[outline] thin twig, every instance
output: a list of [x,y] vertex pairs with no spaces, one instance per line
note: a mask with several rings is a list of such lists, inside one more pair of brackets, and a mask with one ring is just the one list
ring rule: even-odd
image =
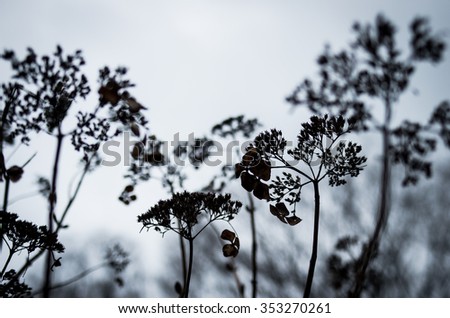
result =
[[[108,262],[103,262],[84,271],[80,273],[65,281],[56,284],[50,287],[51,291],[59,288],[65,287],[78,281],[90,274],[108,265]],[[43,288],[31,294],[31,297],[35,296],[44,292]]]
[[[49,197],[49,202],[48,229],[49,233],[53,233],[54,229],[53,222],[57,197],[56,190],[57,192],[57,181],[59,169],[59,165],[62,146],[64,136],[61,132],[61,128],[59,125],[58,128],[57,143],[53,169],[51,188],[51,191]],[[53,258],[53,252],[50,248],[48,251],[45,268],[44,277],[44,281],[43,294],[44,298],[50,298],[51,277]]]
[[32,161],[37,154],[37,152],[35,152],[21,167],[22,169]]
[[245,286],[241,281],[239,275],[237,271],[236,262],[235,258],[232,258],[230,262],[231,262],[231,270],[233,274],[234,280],[235,280],[238,291],[238,294],[240,298],[244,298],[245,296]]
[[[35,192],[24,194],[11,200],[9,200],[8,195],[8,191],[5,189],[5,194],[3,206],[5,208],[3,209],[6,213],[6,207],[9,205],[11,205],[16,202],[23,199],[28,198],[32,196],[39,194],[39,192]],[[22,169],[31,162],[31,160],[35,157],[37,153],[34,153],[21,167]],[[5,178],[6,180],[5,188],[10,187],[9,186],[10,180],[9,178]]]
[[95,156],[95,152],[86,163],[83,170],[82,174],[78,182],[74,192],[70,198],[58,222],[57,223],[56,232],[58,232],[63,225],[64,220],[68,212],[72,206],[80,190],[82,184],[90,168],[91,162]]
[[33,197],[38,195],[41,193],[38,191],[32,191],[34,192],[25,193],[12,198],[13,199],[9,199],[8,205],[10,206],[19,201]]
[[295,171],[306,178],[311,181],[313,180],[313,178],[297,168],[288,163],[285,159],[279,156],[277,157],[275,157],[279,160],[284,164],[285,164],[286,169],[287,168]]
[[11,248],[8,255],[8,256],[2,269],[0,277],[3,278],[4,275],[10,262],[11,261],[14,254],[13,250]]
[[250,214],[251,229],[252,241],[252,248],[251,252],[252,262],[252,298],[257,298],[257,287],[258,283],[257,276],[258,272],[257,259],[257,238],[255,218],[255,209],[254,202],[252,194],[249,191],[248,194],[249,202],[248,211]]
[[[84,169],[76,188],[75,191],[69,200],[63,212],[61,217],[57,223],[55,233],[58,233],[61,228],[63,227],[63,223],[66,216],[76,198],[78,194],[85,177],[90,168],[90,164],[95,155],[95,152],[89,160],[85,165]],[[12,279],[10,281],[7,285],[8,286],[18,279],[19,277],[23,275],[28,268],[42,255],[45,253],[45,250],[41,250],[32,257],[27,259],[25,263]]]

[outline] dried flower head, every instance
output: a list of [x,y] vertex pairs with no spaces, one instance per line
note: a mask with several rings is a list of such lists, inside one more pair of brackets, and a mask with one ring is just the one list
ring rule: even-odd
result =
[[[233,219],[238,212],[242,205],[240,201],[231,201],[231,194],[219,194],[195,192],[191,193],[190,192],[175,193],[171,199],[161,201],[142,215],[138,216],[138,222],[142,223],[145,228],[151,228],[164,233],[171,230],[177,233],[187,240],[193,239],[208,225],[212,222],[218,220],[222,220],[228,222]],[[202,223],[200,229],[194,229],[195,225]]]

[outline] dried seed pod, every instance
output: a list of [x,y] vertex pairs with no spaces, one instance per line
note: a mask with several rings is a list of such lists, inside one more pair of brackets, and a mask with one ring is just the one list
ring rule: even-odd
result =
[[137,113],[141,110],[146,108],[132,97],[131,97],[126,100],[126,101],[129,107],[130,112],[133,113]]
[[224,245],[222,250],[225,257],[233,257],[237,256],[238,252],[239,252],[240,244],[239,238],[237,237],[235,233],[229,230],[225,229],[221,234],[221,239],[226,240],[230,242],[230,244],[226,244]]
[[138,125],[134,122],[132,122],[130,126],[130,128],[133,134],[138,137],[140,136],[140,129]]
[[129,193],[134,191],[134,186],[132,185],[127,185],[124,190],[124,191]]
[[16,165],[15,165],[6,170],[9,177],[12,182],[18,182],[21,178],[23,174],[24,170],[20,167]]
[[243,188],[250,192],[256,187],[258,181],[255,176],[245,171],[241,173],[241,184]]
[[221,239],[227,240],[231,242],[233,242],[236,237],[235,233],[229,230],[225,229],[221,234]]
[[238,252],[238,250],[234,245],[230,244],[225,244],[227,245],[224,245],[222,250],[225,257],[233,257],[237,256]]
[[269,187],[268,185],[258,180],[258,181],[254,189],[253,193],[255,196],[256,197],[261,200],[270,200]]
[[120,94],[119,93],[120,85],[116,82],[112,80],[105,85],[106,86],[101,86],[98,91],[100,98],[101,102],[105,103],[109,103],[113,105],[117,105],[121,98]]

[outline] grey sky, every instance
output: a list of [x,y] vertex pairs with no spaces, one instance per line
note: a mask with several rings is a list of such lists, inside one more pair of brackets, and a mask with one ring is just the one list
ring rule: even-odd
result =
[[[105,65],[130,67],[129,76],[137,86],[132,93],[148,108],[151,132],[168,141],[178,131],[183,138],[192,132],[199,136],[208,132],[214,124],[230,116],[241,114],[258,118],[267,127],[285,128],[293,136],[307,113],[301,111],[291,112],[284,99],[304,77],[314,77],[316,70],[315,59],[327,42],[337,49],[345,47],[351,39],[351,26],[354,21],[372,22],[377,13],[384,13],[398,25],[401,36],[405,36],[409,21],[418,14],[429,17],[434,29],[450,34],[450,1],[247,1],[243,0],[199,1],[86,1],[46,1],[0,0],[0,50],[7,48],[23,53],[26,47],[33,47],[38,54],[51,53],[59,43],[68,53],[79,48],[84,52],[90,81],[94,86],[98,69]],[[141,234],[135,217],[144,211],[164,195],[156,183],[141,186],[139,201],[130,207],[123,206],[116,198],[125,184],[122,178],[124,167],[102,168],[89,176],[68,220],[72,227],[63,234],[72,239],[75,235],[86,236],[97,231],[125,236],[143,242],[143,249],[149,241],[165,244],[157,233]],[[421,118],[421,108],[428,109],[449,96],[450,64],[446,55],[445,61],[437,68],[428,65],[420,69],[402,103],[412,118]],[[53,153],[54,141],[41,137],[30,149],[19,149],[10,162],[22,163],[37,150],[38,155],[28,168],[27,180],[13,189],[12,197],[29,192],[35,181],[33,174],[50,175],[49,154]],[[23,216],[45,220],[46,203],[41,198],[19,201],[12,206]],[[76,157],[67,143],[62,163],[67,167],[61,172],[61,191],[64,195],[75,172]],[[417,96],[411,92],[416,86],[421,94]],[[0,74],[1,82],[9,80]],[[1,64],[0,71],[6,70]]]

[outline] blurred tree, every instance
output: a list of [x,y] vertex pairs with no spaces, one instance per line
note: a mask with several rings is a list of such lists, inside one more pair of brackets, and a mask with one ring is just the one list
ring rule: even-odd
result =
[[[428,155],[435,150],[437,140],[436,135],[440,135],[446,146],[450,146],[450,104],[447,100],[438,105],[427,122],[422,123],[405,120],[396,127],[392,127],[395,107],[408,85],[419,63],[424,62],[438,63],[442,60],[445,44],[439,35],[433,33],[427,20],[421,17],[415,18],[410,25],[410,34],[409,51],[407,55],[402,54],[397,43],[395,25],[382,15],[378,15],[374,24],[363,25],[359,23],[354,23],[355,38],[349,49],[335,54],[327,47],[317,60],[320,70],[320,83],[316,85],[309,79],[304,80],[286,100],[293,106],[306,105],[314,114],[330,114],[341,115],[355,123],[355,131],[365,131],[372,130],[382,133],[382,165],[379,186],[379,204],[373,232],[368,239],[356,265],[356,271],[352,277],[353,283],[347,295],[354,297],[361,296],[370,262],[375,256],[381,242],[382,234],[389,218],[391,192],[391,164],[400,164],[404,167],[403,186],[416,184],[422,176],[431,177],[433,167]],[[383,117],[379,120],[372,105],[382,107]]]
[[[393,196],[397,199],[392,202],[392,220],[387,228],[384,240],[372,262],[364,288],[366,296],[375,297],[448,297],[449,293],[448,287],[450,270],[449,260],[450,254],[447,229],[450,225],[450,216],[446,208],[450,202],[446,191],[450,182],[450,171],[448,165],[438,162],[436,177],[431,180],[412,188],[393,188]],[[328,260],[328,271],[324,271],[324,277],[332,286],[336,290],[337,296],[346,296],[352,282],[351,277],[357,269],[358,260],[357,256],[363,245],[360,237],[349,236],[338,241]],[[366,226],[359,222],[352,225],[352,233],[362,232]],[[375,190],[374,184],[365,179],[364,186],[368,191]],[[400,176],[402,172],[395,168],[393,172],[394,177]]]

